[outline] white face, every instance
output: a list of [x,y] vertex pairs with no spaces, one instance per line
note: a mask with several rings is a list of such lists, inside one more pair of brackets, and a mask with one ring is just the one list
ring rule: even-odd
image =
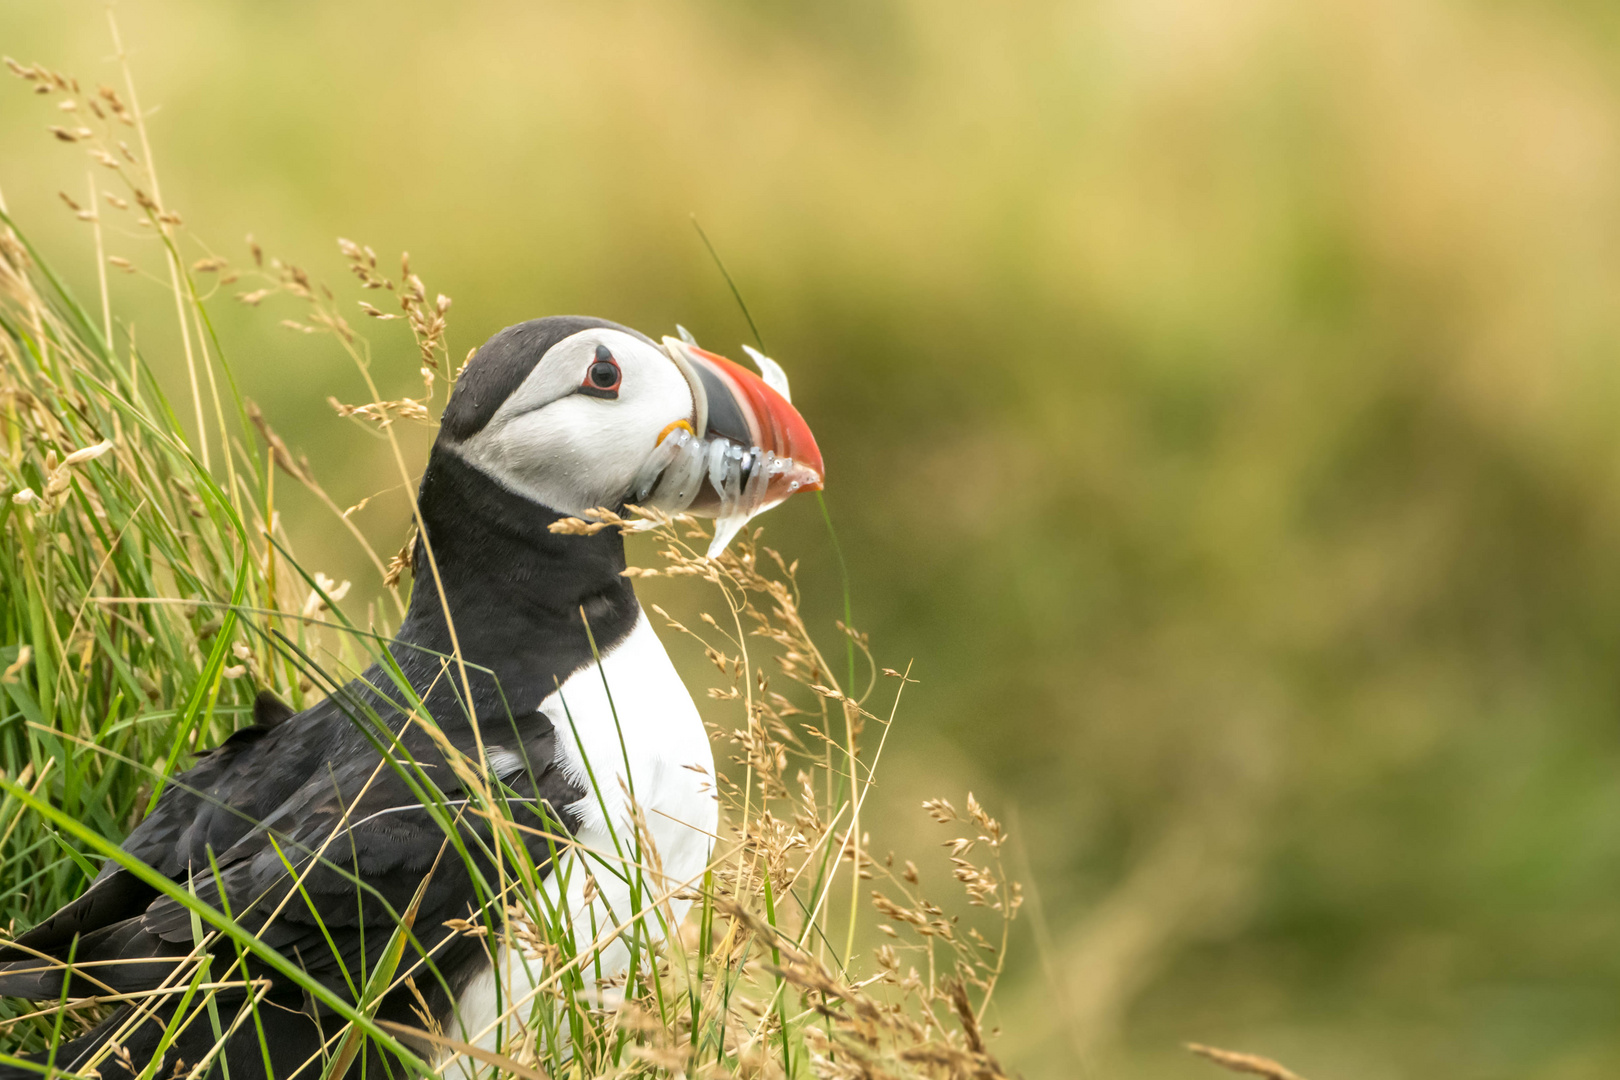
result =
[[[516,391],[500,407],[485,427],[453,449],[510,490],[559,512],[574,515],[602,506],[613,507],[625,499],[649,455],[672,425],[693,419],[694,393],[676,364],[658,347],[619,330],[592,327],[562,340],[548,350]],[[618,366],[617,393],[601,387],[605,358]]]

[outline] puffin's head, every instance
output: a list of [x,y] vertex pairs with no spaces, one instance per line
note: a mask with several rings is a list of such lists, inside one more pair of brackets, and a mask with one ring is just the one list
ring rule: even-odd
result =
[[443,415],[436,448],[456,453],[514,493],[566,515],[633,503],[718,517],[714,556],[747,520],[798,491],[820,488],[824,472],[822,459],[806,423],[788,401],[786,378],[772,361],[753,353],[766,378],[683,340],[665,338],[662,345],[633,330],[596,318],[560,315],[507,327],[484,344],[461,375]]

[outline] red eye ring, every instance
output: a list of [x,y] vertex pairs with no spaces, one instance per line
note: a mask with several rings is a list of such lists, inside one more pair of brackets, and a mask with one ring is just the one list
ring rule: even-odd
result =
[[588,396],[612,399],[617,397],[622,379],[622,371],[607,346],[599,344],[596,348],[594,361],[587,368],[579,392]]

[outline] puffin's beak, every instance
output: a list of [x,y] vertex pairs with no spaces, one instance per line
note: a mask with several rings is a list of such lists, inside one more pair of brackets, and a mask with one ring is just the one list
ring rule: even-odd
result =
[[[818,491],[827,472],[809,425],[788,399],[743,365],[681,341],[680,352],[697,376],[698,387],[693,387],[693,400],[698,400],[698,436],[720,436],[745,447],[755,447],[791,461],[816,475],[803,477],[793,491]],[[782,500],[793,492],[781,491]]]
[[782,392],[768,384],[764,378],[726,358],[679,339],[664,338],[664,344],[692,386],[696,413],[694,426],[697,437],[720,436],[745,448],[759,449],[799,467],[771,477],[765,502],[773,504],[796,492],[821,489],[825,476],[823,459],[807,423]]
[[665,337],[662,343],[690,386],[694,405],[691,422],[680,421],[665,429],[632,488],[638,502],[673,512],[685,511],[715,517],[717,526],[707,554],[715,558],[749,520],[799,491],[821,489],[825,475],[823,459],[805,420],[790,403],[786,376],[775,362],[749,350],[765,374],[763,378],[725,358],[702,349],[689,340]]

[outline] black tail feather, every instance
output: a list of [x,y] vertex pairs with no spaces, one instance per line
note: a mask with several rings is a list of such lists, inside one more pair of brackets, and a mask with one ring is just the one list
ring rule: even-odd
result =
[[[226,1041],[225,1047],[211,1058],[203,1080],[299,1080],[318,1080],[326,1064],[323,1054],[335,1049],[324,1042],[344,1027],[342,1021],[327,1016],[323,1025],[300,1001],[283,1003],[268,997],[257,1005],[257,1018],[247,1015]],[[134,1080],[156,1057],[173,1012],[146,1017],[132,1024],[137,1006],[127,1003],[86,1035],[58,1044],[54,1054],[42,1051],[22,1058],[35,1068],[0,1063],[0,1080],[41,1080],[46,1063],[65,1073],[82,1073],[93,1064],[102,1080]],[[214,1050],[216,1041],[208,1014],[193,1003],[197,1012],[165,1050],[154,1076],[159,1080],[185,1075]],[[354,1061],[347,1074],[351,1077],[405,1077],[398,1060],[369,1043],[367,1051]],[[220,1003],[219,1020],[228,1028],[246,1006],[244,999]],[[97,1057],[99,1051],[116,1038],[116,1045]]]

